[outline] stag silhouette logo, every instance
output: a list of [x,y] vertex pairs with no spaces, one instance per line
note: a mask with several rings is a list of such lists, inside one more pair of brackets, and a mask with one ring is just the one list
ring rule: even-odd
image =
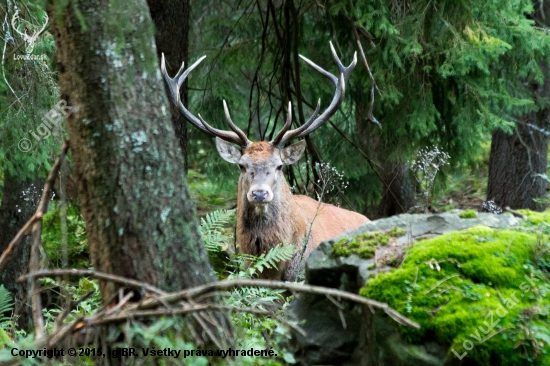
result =
[[[20,13],[18,9],[13,16],[11,20],[11,24],[14,31],[20,35],[24,40],[26,44],[25,50],[27,54],[31,54],[34,48],[36,42],[39,36],[45,29],[48,24],[49,19],[46,13],[45,23],[41,26],[37,26],[19,17]],[[29,31],[33,31],[33,33],[30,37],[26,32]],[[18,22],[22,31],[17,27]]]

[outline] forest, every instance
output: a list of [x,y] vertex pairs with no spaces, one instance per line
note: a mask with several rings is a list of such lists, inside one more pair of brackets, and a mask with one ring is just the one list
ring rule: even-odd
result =
[[0,365],[525,365],[550,365],[550,50],[550,0],[202,0],[0,0]]

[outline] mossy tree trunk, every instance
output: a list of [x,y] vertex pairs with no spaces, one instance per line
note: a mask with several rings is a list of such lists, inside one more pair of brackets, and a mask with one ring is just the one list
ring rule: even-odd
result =
[[[508,206],[514,209],[525,208],[542,211],[545,205],[533,201],[546,196],[546,181],[537,175],[547,173],[547,154],[550,126],[550,108],[547,103],[542,103],[538,110],[519,116],[515,130],[511,135],[499,130],[495,131],[492,135],[487,192],[487,200],[494,200],[496,204],[502,207]],[[544,75],[544,84],[534,83],[530,85],[535,101],[544,101],[550,97],[550,73],[545,60],[541,65]],[[540,1],[535,1],[535,13],[532,15],[538,26],[544,26],[547,30],[550,26],[550,1],[542,1],[542,7]]]
[[[4,252],[10,242],[34,213],[42,190],[39,181],[30,179],[23,180],[6,172],[3,179],[2,201],[0,207],[0,254]],[[27,330],[32,319],[30,308],[26,306],[26,282],[18,284],[16,280],[21,276],[27,274],[28,269],[31,243],[30,235],[23,238],[13,250],[7,263],[0,272],[0,284],[12,293],[15,303],[15,314],[19,328]]]
[[[155,41],[157,48],[157,55],[160,61],[161,54],[164,53],[168,75],[175,75],[184,61],[188,67],[189,27],[190,0],[147,0],[150,12],[155,28]],[[187,126],[187,122],[176,106],[170,102],[171,115],[172,123],[182,152],[186,171],[188,167],[187,148],[188,133]],[[188,90],[187,81],[181,86],[181,98],[186,107],[188,104]]]
[[[76,109],[66,118],[83,216],[86,222],[92,264],[96,270],[141,280],[168,292],[209,282],[216,279],[200,237],[196,217],[186,184],[180,147],[174,135],[168,103],[156,53],[153,25],[145,0],[127,2],[111,0],[82,0],[51,3],[48,9],[53,24],[62,99]],[[117,285],[101,280],[100,286],[104,302],[117,292]]]

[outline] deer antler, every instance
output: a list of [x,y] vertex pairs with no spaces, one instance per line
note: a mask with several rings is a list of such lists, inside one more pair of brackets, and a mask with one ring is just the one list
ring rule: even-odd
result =
[[329,42],[333,57],[337,64],[339,71],[339,78],[328,72],[300,54],[302,59],[315,69],[328,78],[335,84],[336,88],[334,97],[330,105],[321,115],[317,117],[320,106],[320,99],[313,114],[305,124],[294,130],[286,131],[290,126],[287,122],[282,130],[278,133],[275,139],[270,142],[273,146],[281,146],[292,139],[304,137],[318,128],[332,116],[339,108],[345,96],[345,86],[351,72],[355,67],[357,60],[357,54],[355,51],[352,63],[347,67],[344,66],[338,57],[334,48],[331,42]]
[[200,130],[210,135],[218,137],[224,140],[245,147],[252,143],[246,136],[244,132],[237,127],[232,121],[229,114],[225,100],[223,101],[226,118],[229,125],[233,132],[216,129],[208,124],[199,114],[198,118],[188,111],[181,101],[180,96],[180,89],[185,80],[193,69],[195,69],[206,56],[202,57],[198,60],[186,70],[184,72],[184,62],[181,66],[174,78],[170,78],[166,70],[164,54],[162,54],[161,63],[161,70],[165,80],[169,87],[170,94],[173,102],[188,121]]

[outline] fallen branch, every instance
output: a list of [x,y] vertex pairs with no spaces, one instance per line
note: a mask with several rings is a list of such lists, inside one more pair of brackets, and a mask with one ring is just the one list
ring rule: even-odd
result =
[[[142,282],[100,272],[88,270],[58,269],[56,270],[43,270],[33,274],[36,278],[40,277],[68,275],[81,276],[90,276],[136,287],[146,288],[158,295],[153,298],[144,299],[141,303],[131,304],[124,309],[129,315],[136,314],[140,316],[151,316],[152,313],[139,313],[143,310],[149,310],[183,301],[192,301],[201,296],[217,291],[223,291],[243,287],[263,287],[275,289],[283,289],[297,293],[305,293],[321,295],[347,300],[366,305],[372,308],[379,308],[401,324],[420,329],[420,325],[401,314],[384,303],[370,299],[348,292],[326,287],[287,282],[266,280],[239,279],[216,282],[194,287],[177,292],[166,293],[152,286]],[[18,281],[24,280],[28,275],[19,277]],[[220,306],[213,304],[208,304],[208,306]]]
[[[123,277],[93,270],[71,269],[54,269],[50,270],[41,270],[33,273],[34,278],[38,278],[54,276],[63,276],[67,275],[72,276],[88,276],[117,283],[126,285],[133,288],[142,288],[153,293],[162,295],[166,295],[167,293],[147,283]],[[20,282],[28,278],[30,274],[19,277],[17,282]]]
[[512,209],[508,206],[507,205],[504,209],[505,211],[510,212],[513,216],[518,217],[524,220],[527,220],[528,218],[527,216],[517,211]]
[[40,287],[37,278],[33,277],[32,273],[39,270],[40,262],[41,232],[42,234],[42,217],[47,210],[50,197],[50,192],[52,189],[56,178],[63,161],[69,148],[68,140],[63,146],[60,153],[53,166],[46,180],[40,201],[37,209],[34,215],[37,218],[32,227],[32,239],[31,254],[29,266],[29,278],[28,276],[29,287],[28,292],[31,299],[33,319],[35,330],[35,339],[40,340],[44,335],[44,320],[42,310]]
[[42,219],[44,213],[47,209],[49,194],[49,192],[54,182],[60,167],[69,147],[68,142],[62,147],[60,154],[55,163],[46,181],[42,196],[40,202],[36,211],[33,215],[19,231],[9,244],[0,257],[0,271],[3,268],[13,251],[13,248],[20,242],[24,235],[28,234],[33,229],[36,222]]
[[[339,290],[325,287],[277,281],[263,280],[237,279],[210,283],[162,296],[163,300],[168,303],[173,303],[184,300],[188,301],[203,294],[215,291],[222,291],[242,287],[262,287],[288,290],[292,292],[297,292],[337,297],[383,310],[386,313],[401,324],[410,326],[420,330],[420,325],[391,308],[385,303],[365,298],[359,295]],[[135,306],[135,310],[142,310],[155,308],[162,303],[157,299],[147,299],[142,303]]]

